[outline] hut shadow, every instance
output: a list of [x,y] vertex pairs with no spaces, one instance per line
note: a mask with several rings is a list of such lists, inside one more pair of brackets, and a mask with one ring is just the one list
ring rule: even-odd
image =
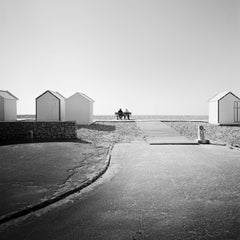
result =
[[116,130],[116,127],[112,125],[107,125],[95,123],[94,124],[88,125],[77,125],[77,129],[88,129],[100,131],[105,131],[110,132]]
[[235,127],[240,128],[240,125],[238,124],[220,124],[217,126],[222,127]]

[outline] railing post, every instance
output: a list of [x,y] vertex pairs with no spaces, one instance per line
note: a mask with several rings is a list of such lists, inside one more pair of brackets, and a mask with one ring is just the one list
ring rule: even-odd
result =
[[31,130],[29,130],[28,133],[29,138],[32,143],[33,140],[33,131]]

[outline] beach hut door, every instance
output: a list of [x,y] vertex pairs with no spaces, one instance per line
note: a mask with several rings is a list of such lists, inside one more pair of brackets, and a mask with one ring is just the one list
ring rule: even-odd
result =
[[240,122],[240,101],[235,101],[234,104],[234,122]]

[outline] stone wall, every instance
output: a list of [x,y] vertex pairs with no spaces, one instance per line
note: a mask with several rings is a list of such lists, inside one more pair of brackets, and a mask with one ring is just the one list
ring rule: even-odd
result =
[[76,132],[76,124],[74,121],[58,122],[24,122],[19,121],[15,122],[0,122],[0,142],[9,141],[26,141],[31,140],[31,134],[34,140],[38,140],[69,139],[75,139],[77,135]]

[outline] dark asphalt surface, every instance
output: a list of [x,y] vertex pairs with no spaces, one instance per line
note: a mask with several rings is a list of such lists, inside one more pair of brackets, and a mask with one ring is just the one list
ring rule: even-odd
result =
[[46,143],[34,143],[0,146],[0,219],[5,216],[9,216],[13,213],[18,212],[29,207],[38,205],[49,199],[52,199],[80,186],[90,180],[105,168],[107,164],[106,162],[107,147],[101,147],[98,148],[90,144],[67,142],[50,142]]
[[152,239],[240,239],[240,151],[228,149],[227,147],[208,145],[199,145],[186,146],[182,145],[166,146],[150,146],[143,142],[128,144],[116,144],[112,153],[112,161],[110,167],[105,175],[93,185],[81,193],[71,197],[70,201],[63,201],[54,207],[32,214],[24,220],[8,226],[0,226],[0,240],[23,239],[27,240],[48,239],[79,239],[83,240],[98,239],[102,240],[111,239],[117,240],[122,239]]

